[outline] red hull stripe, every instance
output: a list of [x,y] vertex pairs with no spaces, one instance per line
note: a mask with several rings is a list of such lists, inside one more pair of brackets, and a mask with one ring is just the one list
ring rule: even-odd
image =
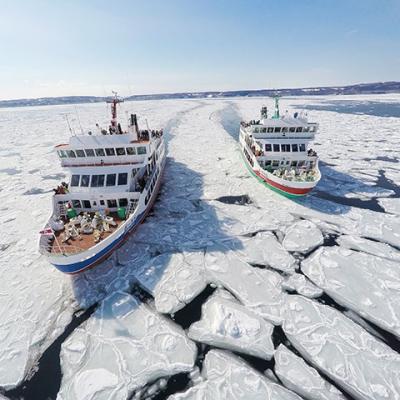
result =
[[286,186],[282,185],[267,178],[263,176],[257,171],[253,169],[253,170],[257,175],[258,176],[270,185],[280,190],[291,194],[298,195],[302,195],[306,194],[312,190],[312,188],[307,188],[303,189],[297,188],[293,188]]

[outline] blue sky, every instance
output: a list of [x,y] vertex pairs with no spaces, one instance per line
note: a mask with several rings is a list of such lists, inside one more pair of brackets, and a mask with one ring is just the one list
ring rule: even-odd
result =
[[242,0],[201,0],[83,1],[0,0],[0,99],[70,95],[105,95],[116,89],[123,95],[183,91],[221,90],[338,85],[371,81],[400,80],[400,0]]

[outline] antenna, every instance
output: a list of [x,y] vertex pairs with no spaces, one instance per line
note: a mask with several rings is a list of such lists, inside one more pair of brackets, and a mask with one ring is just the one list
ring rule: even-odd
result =
[[84,134],[80,119],[78,111],[76,105],[74,106],[77,117],[81,132],[82,136]]
[[71,136],[75,136],[75,132],[72,129],[68,118],[68,114],[65,114],[64,116],[67,122],[67,123]]

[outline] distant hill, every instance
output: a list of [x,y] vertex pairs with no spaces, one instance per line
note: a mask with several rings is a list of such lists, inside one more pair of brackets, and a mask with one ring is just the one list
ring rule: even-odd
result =
[[[130,96],[125,98],[127,100],[180,99],[201,98],[228,97],[245,97],[268,96],[278,95],[283,96],[320,95],[340,95],[363,94],[371,94],[400,93],[400,82],[392,81],[390,82],[362,83],[353,85],[341,86],[302,88],[269,89],[251,90],[223,91],[189,92],[161,94],[137,95]],[[104,102],[108,97],[84,96],[66,96],[62,97],[49,97],[33,99],[0,100],[0,107],[17,107],[47,105],[55,105],[89,103]]]

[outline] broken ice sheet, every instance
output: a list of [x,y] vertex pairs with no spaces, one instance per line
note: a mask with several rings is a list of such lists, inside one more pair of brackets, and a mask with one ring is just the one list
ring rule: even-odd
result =
[[277,349],[274,356],[275,362],[274,371],[285,386],[303,397],[310,400],[345,400],[344,395],[332,385],[323,379],[315,369],[306,364],[304,360],[296,355],[286,347],[284,345],[280,345]]
[[222,291],[217,291],[202,305],[202,315],[201,320],[191,325],[189,329],[188,335],[191,339],[211,345],[251,355],[265,359],[271,359],[274,352],[274,348],[271,337],[273,329],[273,325],[262,318],[242,305],[230,295],[228,296]]
[[282,287],[287,290],[296,292],[307,297],[312,298],[317,298],[323,294],[323,290],[319,288],[315,285],[303,275],[299,273],[294,273],[286,278],[282,283]]
[[101,305],[86,323],[84,327],[76,329],[62,346],[61,361],[63,376],[58,399],[86,399],[120,400],[127,398],[135,390],[158,378],[172,375],[177,373],[190,371],[193,367],[196,355],[196,346],[187,338],[182,329],[155,312],[131,295],[121,292],[116,292],[104,300]]
[[400,337],[400,272],[399,263],[367,254],[345,249],[336,246],[317,250],[310,258],[302,262],[301,269],[308,278],[340,304],[350,309],[384,329]]
[[155,299],[155,305],[158,312],[172,314],[182,308],[203,291],[207,284],[204,271],[204,252],[184,252],[182,253],[168,253],[162,254],[152,259],[146,264],[138,269],[134,272],[137,280]]
[[282,244],[284,248],[288,251],[301,253],[305,254],[311,251],[323,243],[323,236],[321,232],[317,226],[313,222],[306,220],[302,220],[297,222],[290,226],[287,230]]
[[266,377],[252,368],[240,358],[235,356],[228,352],[217,350],[212,350],[207,353],[203,366],[203,381],[187,391],[169,397],[169,400],[257,400],[301,400],[301,398],[293,392],[277,384],[272,382]]
[[282,326],[287,337],[294,347],[313,365],[328,376],[347,392],[357,399],[368,400],[400,400],[400,356],[389,347],[376,339],[361,327],[334,309],[297,295],[286,296],[285,320]]

